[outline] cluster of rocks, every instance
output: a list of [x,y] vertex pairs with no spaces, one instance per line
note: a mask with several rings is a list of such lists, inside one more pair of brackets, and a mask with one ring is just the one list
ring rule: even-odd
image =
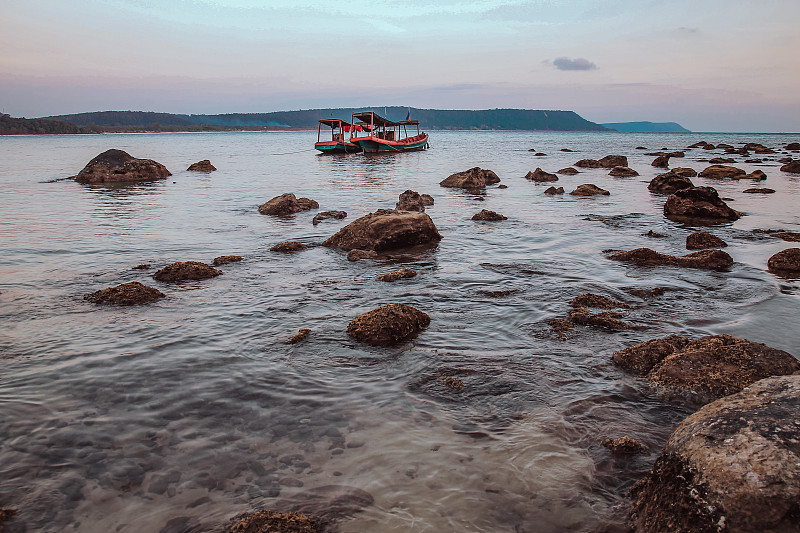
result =
[[715,270],[721,270],[726,269],[734,263],[732,257],[724,251],[716,249],[706,249],[677,257],[660,253],[648,248],[639,248],[629,251],[617,251],[610,254],[608,259],[633,263],[638,266],[674,266],[688,268]]
[[[115,149],[109,149],[92,159],[74,178],[76,182],[87,184],[120,184],[159,180],[165,179],[173,174],[162,164],[150,159],[135,158],[123,150]],[[203,160],[190,165],[186,170],[190,171],[211,172],[216,170],[209,160]]]
[[[567,333],[578,325],[592,326],[613,331],[617,331],[638,328],[620,320],[625,315],[616,309],[630,309],[628,304],[608,298],[604,296],[591,293],[583,293],[569,302],[571,309],[565,319],[552,319],[547,322],[552,329],[561,339],[565,339]],[[603,309],[599,312],[593,312],[592,309]]]

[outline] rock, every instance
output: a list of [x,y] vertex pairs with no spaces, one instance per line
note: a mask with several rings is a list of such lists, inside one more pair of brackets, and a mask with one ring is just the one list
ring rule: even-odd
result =
[[632,177],[639,176],[638,172],[628,167],[624,166],[616,166],[609,172],[609,176],[624,177]]
[[747,143],[744,147],[745,150],[751,150],[758,154],[773,154],[776,152],[770,148],[758,143]]
[[727,247],[727,243],[718,237],[706,232],[695,232],[686,237],[686,249],[693,250]]
[[719,196],[716,190],[711,187],[692,187],[692,188],[677,190],[670,195],[664,205],[664,213],[667,218],[674,221],[707,224],[728,221],[734,221],[740,219],[740,214],[728,206]]
[[661,155],[656,158],[650,165],[654,167],[665,168],[669,168],[669,160],[670,156],[666,155]]
[[792,157],[785,157],[780,159],[777,161],[784,164],[791,163],[792,163],[793,160]]
[[[364,490],[353,487],[332,485],[316,487],[280,500],[274,506],[316,517],[322,520],[340,520],[356,514],[374,503],[374,498]],[[271,529],[258,530],[253,533],[272,533]],[[334,529],[326,526],[323,531],[329,532]],[[238,531],[236,533],[246,533]]]
[[451,188],[463,188],[469,190],[479,190],[490,184],[499,183],[500,179],[492,170],[485,170],[478,167],[475,167],[469,170],[453,174],[449,176],[441,182],[439,186]]
[[562,187],[556,187],[552,186],[547,188],[544,192],[544,194],[553,195],[564,194],[564,188]]
[[618,155],[609,155],[602,158],[598,161],[602,167],[607,168],[624,167],[628,167],[628,161],[626,156]]
[[272,246],[269,250],[274,252],[291,253],[307,249],[306,245],[300,242],[296,241],[286,241]]
[[694,186],[693,182],[687,177],[682,176],[670,171],[670,172],[658,175],[649,182],[648,189],[652,192],[662,194],[671,194],[678,190],[693,188]]
[[579,173],[580,172],[576,169],[572,167],[567,167],[557,171],[557,174],[568,175],[574,175]]
[[379,257],[376,251],[370,250],[353,249],[348,252],[347,257],[347,261],[356,261],[364,259],[378,259]]
[[148,159],[138,159],[131,156],[126,151],[111,149],[100,154],[90,161],[75,177],[76,182],[93,184],[102,183],[118,183],[164,179],[172,175],[162,164]]
[[292,336],[287,343],[292,344],[297,343],[307,338],[311,331],[311,329],[305,328],[300,328],[297,333]]
[[484,209],[472,216],[472,220],[481,221],[497,221],[506,220],[507,217],[493,211]]
[[602,168],[603,165],[597,160],[588,159],[584,159],[575,163],[575,166],[582,168]]
[[508,188],[507,185],[503,184],[501,184],[496,188],[501,189],[506,189]]
[[544,157],[548,155],[545,153],[540,152],[533,154],[537,157]]
[[614,363],[637,376],[645,376],[660,362],[669,355],[685,347],[689,343],[689,339],[680,335],[671,335],[664,338],[654,339],[643,342],[616,352],[611,357]]
[[177,262],[169,265],[157,271],[153,276],[154,279],[164,282],[180,282],[188,280],[203,280],[218,276],[223,274],[223,272],[211,266],[201,262],[191,261]]
[[319,204],[315,201],[307,198],[297,198],[293,193],[287,193],[278,196],[259,206],[258,210],[260,214],[284,217],[289,215],[307,210],[319,208]]
[[326,529],[325,524],[318,520],[297,512],[281,513],[269,510],[261,510],[253,512],[241,514],[232,519],[232,524],[224,529],[222,533],[259,533],[263,532],[276,533],[324,533]]
[[616,439],[607,439],[602,442],[602,445],[608,449],[615,455],[633,455],[647,453],[647,447],[635,439],[627,436],[623,436]]
[[745,171],[736,167],[721,165],[713,165],[708,167],[699,173],[700,178],[701,177],[712,179],[737,179],[746,175]]
[[800,277],[800,248],[789,248],[775,254],[768,259],[768,271],[784,277]]
[[756,194],[772,194],[776,192],[774,189],[768,188],[748,188],[743,191],[743,193]]
[[568,317],[571,322],[575,324],[596,326],[616,331],[622,330],[631,329],[630,325],[618,319],[623,316],[622,313],[611,311],[605,311],[598,313],[592,313],[587,307],[576,307],[570,311]]
[[591,293],[584,293],[570,301],[569,305],[573,307],[586,307],[606,309],[623,308],[629,308],[629,306],[623,302],[616,301],[603,296]]
[[405,342],[415,337],[430,324],[430,317],[425,313],[407,305],[394,303],[382,306],[359,316],[349,323],[347,330],[348,334],[358,341],[375,346],[386,346]]
[[767,176],[762,170],[756,170],[751,173],[746,175],[734,178],[735,179],[746,179],[763,180],[767,180]]
[[783,230],[757,229],[753,232],[759,233],[763,233],[771,235],[771,236],[780,238],[785,241],[794,242],[800,242],[800,233],[791,232],[787,232]]
[[667,235],[656,232],[652,230],[648,230],[650,231],[643,235],[651,238],[665,238],[668,236]]
[[[429,206],[434,205],[434,199],[431,195],[425,194],[421,194],[420,197],[420,202],[421,202],[423,206]],[[500,186],[497,187],[499,188],[506,188],[505,184]]]
[[151,264],[140,264],[132,268],[132,269],[137,270],[146,270],[151,268]]
[[109,304],[126,306],[146,304],[164,297],[166,295],[154,288],[146,286],[138,282],[130,282],[113,287],[100,290],[84,296],[84,300],[97,304]]
[[572,150],[567,148],[563,148],[559,150],[562,152],[575,152],[575,150]]
[[379,281],[390,282],[394,282],[400,279],[405,279],[415,277],[418,273],[412,269],[406,268],[401,268],[401,269],[387,273],[382,275],[377,278]]
[[697,172],[694,169],[686,167],[678,167],[670,170],[671,174],[683,177],[687,177],[689,178],[697,176]]
[[212,266],[220,266],[228,264],[235,262],[239,262],[243,260],[242,256],[234,255],[228,255],[224,256],[215,257],[212,262]]
[[724,269],[732,265],[733,261],[730,255],[721,250],[714,249],[695,252],[679,257],[662,254],[648,248],[640,248],[633,250],[614,253],[608,257],[613,260],[630,262],[640,266],[675,266],[689,268],[719,270]]
[[718,158],[713,158],[708,161],[714,165],[721,165],[729,163],[735,163],[735,159],[729,158],[724,158],[716,157]]
[[788,143],[784,148],[785,150],[794,151],[800,151],[800,143],[794,142],[790,143]]
[[609,191],[600,188],[592,184],[583,184],[578,186],[575,190],[570,193],[572,195],[586,196],[599,195],[610,195]]
[[800,174],[800,160],[793,160],[780,167],[780,171],[790,173],[796,173]]
[[769,378],[758,381],[743,391],[708,404],[684,420],[671,434],[651,471],[631,489],[630,495],[634,502],[630,523],[635,532],[662,533],[677,531],[743,533],[797,531],[800,494],[800,425],[795,422],[800,418],[800,375]]
[[638,146],[634,149],[639,150],[646,150],[647,148],[643,146]]
[[210,160],[204,160],[191,164],[187,169],[187,171],[191,171],[210,172],[218,170],[210,163]]
[[344,211],[325,211],[315,215],[312,220],[312,225],[318,225],[320,221],[330,218],[339,220],[343,219],[347,217],[347,213]]
[[401,193],[395,209],[403,211],[412,211],[425,212],[424,204],[422,202],[421,196],[417,191],[407,190],[405,192]]
[[701,147],[705,150],[713,150],[717,148],[712,144],[708,143],[706,144]]
[[421,212],[388,210],[382,209],[358,219],[343,228],[321,244],[325,246],[349,250],[355,249],[380,251],[408,247],[423,244],[435,244],[442,238],[430,217],[426,214]]
[[527,173],[525,177],[526,179],[538,182],[542,182],[557,181],[558,177],[554,174],[543,171],[542,169],[537,167],[535,171]]
[[689,148],[700,148],[704,147],[709,144],[705,141],[700,141],[688,147]]

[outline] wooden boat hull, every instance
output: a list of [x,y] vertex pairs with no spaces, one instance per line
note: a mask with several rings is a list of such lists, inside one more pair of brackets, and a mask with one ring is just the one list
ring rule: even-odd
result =
[[330,154],[353,153],[357,153],[362,151],[362,148],[358,145],[350,142],[340,141],[328,141],[324,142],[319,142],[315,143],[315,149],[319,150],[320,152]]
[[373,136],[357,138],[351,139],[351,142],[360,146],[365,153],[390,152],[403,152],[424,150],[428,148],[428,134],[423,134],[410,138],[397,141],[383,139]]

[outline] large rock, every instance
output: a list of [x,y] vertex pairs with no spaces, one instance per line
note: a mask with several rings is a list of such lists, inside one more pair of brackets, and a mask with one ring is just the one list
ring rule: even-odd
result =
[[780,167],[781,171],[789,173],[796,173],[800,174],[800,160],[794,160],[788,163],[787,163]]
[[407,190],[405,192],[401,193],[395,209],[405,211],[412,211],[425,212],[425,205],[420,194],[417,191]]
[[187,169],[187,171],[212,172],[218,170],[211,164],[210,160],[204,160],[191,164]]
[[597,186],[593,184],[581,184],[569,194],[574,195],[582,196],[605,195],[610,195],[609,191],[602,189]]
[[775,254],[768,259],[768,270],[783,277],[800,277],[800,248],[789,248]]
[[612,361],[638,375],[644,376],[652,383],[670,390],[691,392],[694,401],[705,403],[729,394],[735,393],[761,379],[772,376],[791,374],[800,370],[800,362],[787,352],[729,335],[713,335],[690,341],[678,335],[644,342],[612,354]]
[[558,177],[554,174],[547,172],[538,167],[534,171],[530,172],[530,171],[526,174],[525,178],[532,181],[540,182],[544,182],[557,181]]
[[603,165],[597,160],[589,159],[584,159],[575,163],[575,166],[582,168],[602,168]]
[[100,290],[84,296],[84,300],[98,304],[109,304],[126,306],[146,304],[164,297],[166,295],[154,288],[142,284],[138,282],[130,282],[113,287]]
[[790,143],[789,143],[784,147],[786,150],[793,151],[800,151],[800,143],[794,142]]
[[690,250],[698,250],[703,249],[727,247],[727,243],[720,238],[707,232],[695,232],[686,237],[686,248]]
[[347,330],[348,334],[360,342],[376,346],[386,346],[401,343],[416,337],[419,333],[430,324],[430,317],[425,313],[407,305],[401,304],[387,304],[359,316],[349,323]]
[[699,173],[700,178],[701,177],[712,179],[738,179],[745,176],[746,172],[740,168],[724,165],[711,165]]
[[687,177],[678,174],[672,171],[662,174],[661,174],[652,179],[647,188],[652,192],[662,194],[670,194],[678,190],[693,188],[694,186],[693,182]]
[[439,186],[451,188],[462,188],[470,190],[481,189],[488,185],[500,182],[500,178],[492,170],[485,170],[478,167],[475,167],[466,171],[456,173],[449,176],[441,182]]
[[193,261],[188,261],[184,262],[177,262],[169,265],[161,269],[154,274],[153,278],[159,281],[166,282],[179,282],[189,280],[202,280],[207,279],[221,275],[223,272],[205,263]]
[[662,254],[648,248],[640,248],[629,251],[618,252],[609,256],[609,259],[633,263],[639,266],[675,266],[689,268],[720,270],[727,268],[733,264],[733,260],[730,255],[721,250],[714,249],[695,252],[679,257]]
[[442,238],[430,217],[424,213],[411,211],[380,210],[362,217],[349,224],[324,242],[324,246],[350,250],[354,249],[380,251],[407,247],[423,244],[434,244]]
[[729,207],[719,196],[716,190],[711,187],[693,187],[691,188],[677,190],[670,195],[664,205],[664,213],[667,218],[674,221],[707,224],[737,220],[741,217],[738,212]]
[[613,169],[615,167],[628,167],[628,161],[626,156],[618,155],[609,155],[602,158],[598,161],[602,167],[607,168]]
[[118,183],[164,179],[172,175],[163,165],[150,159],[136,159],[123,150],[111,149],[100,154],[93,159],[75,176],[75,180],[80,183]]
[[312,209],[320,208],[318,202],[307,198],[297,198],[293,193],[285,193],[285,194],[275,197],[258,207],[259,213],[266,215],[281,216],[288,216],[292,214]]
[[768,378],[757,382],[743,391],[708,404],[687,418],[673,431],[651,471],[632,488],[631,495],[634,501],[630,524],[636,533],[663,533],[679,531],[709,533],[797,532],[800,526],[800,445],[800,375]]

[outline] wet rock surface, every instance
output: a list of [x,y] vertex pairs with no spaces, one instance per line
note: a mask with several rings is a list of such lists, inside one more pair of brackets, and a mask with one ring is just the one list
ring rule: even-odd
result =
[[800,160],[794,160],[787,163],[780,167],[780,171],[790,173],[800,174]]
[[563,194],[565,192],[563,187],[556,187],[552,186],[547,188],[544,192],[544,194],[552,195],[556,195]]
[[[562,339],[566,339],[567,333],[578,325],[590,326],[615,331],[639,328],[622,321],[623,313],[611,309],[629,309],[627,304],[593,293],[584,293],[572,299],[569,304],[572,308],[565,319],[552,319],[547,322],[555,333]],[[597,313],[593,312],[591,308],[605,309]]]
[[421,196],[417,191],[407,190],[405,192],[401,193],[395,209],[405,211],[414,211],[425,212],[425,204],[423,201]]
[[574,175],[579,173],[580,172],[576,169],[572,167],[567,167],[557,171],[557,174],[568,175]]
[[450,188],[462,188],[470,190],[479,190],[490,184],[499,183],[500,179],[497,174],[490,170],[485,170],[477,167],[468,170],[452,174],[440,183],[440,186]]
[[275,245],[270,247],[270,251],[277,252],[287,253],[291,253],[307,249],[308,247],[304,244],[298,241],[287,241]]
[[606,309],[623,308],[629,308],[629,306],[623,302],[617,301],[598,294],[590,293],[583,293],[569,302],[570,306],[575,307],[586,307]]
[[792,242],[800,242],[800,233],[794,232],[788,232],[781,229],[777,230],[769,229],[757,229],[753,232],[767,234],[781,239],[785,241]]
[[125,306],[146,304],[157,300],[166,296],[166,295],[154,288],[142,284],[138,282],[130,282],[113,287],[100,290],[84,296],[84,300],[97,304],[108,304]]
[[380,307],[359,316],[349,323],[347,330],[348,334],[358,341],[375,346],[388,346],[398,344],[412,339],[430,324],[430,317],[425,313],[407,305],[394,303]]
[[576,162],[574,166],[581,168],[602,168],[602,164],[599,161],[591,159],[584,159]]
[[610,195],[610,192],[599,187],[593,184],[581,184],[569,194],[572,195],[583,196],[606,195]]
[[774,189],[768,188],[748,188],[743,191],[743,193],[754,194],[772,194],[776,192]]
[[264,215],[268,215],[285,217],[303,211],[320,208],[318,202],[307,198],[297,198],[293,193],[286,193],[276,197],[259,206],[258,211]]
[[526,174],[525,178],[532,181],[542,182],[558,181],[558,176],[554,174],[546,172],[538,167],[534,171],[530,172],[530,171]]
[[191,164],[187,169],[187,171],[212,172],[218,170],[211,164],[210,160],[204,160]]
[[322,243],[324,246],[350,250],[354,249],[380,251],[428,244],[433,245],[442,239],[430,217],[425,213],[409,211],[379,210],[356,220]]
[[225,256],[219,256],[213,259],[212,266],[220,266],[228,264],[235,262],[240,262],[243,260],[243,256],[233,255],[227,255]]
[[703,250],[678,257],[662,254],[648,248],[640,248],[633,250],[614,253],[608,257],[613,260],[630,262],[639,266],[672,266],[702,269],[721,270],[733,265],[733,260],[730,255],[723,251],[715,249]]
[[652,470],[630,490],[634,503],[630,522],[635,531],[656,533],[677,531],[742,533],[758,531],[783,532],[796,531],[800,520],[800,426],[795,422],[800,415],[800,375],[764,379],[751,384],[747,389],[704,406],[681,423],[670,436]]
[[626,166],[616,166],[609,172],[609,176],[622,177],[632,177],[639,176],[638,172]]
[[224,273],[205,263],[193,261],[187,261],[185,262],[177,262],[169,265],[157,271],[153,276],[154,279],[164,282],[178,282],[190,280],[203,280],[215,277]]
[[648,186],[648,188],[651,192],[663,194],[671,194],[678,190],[693,188],[694,186],[693,182],[687,177],[671,172],[667,173],[661,174],[652,179]]
[[690,250],[695,250],[726,247],[727,243],[718,237],[706,232],[695,232],[686,237],[686,248]]
[[92,184],[107,183],[119,183],[165,179],[172,174],[161,164],[152,160],[135,158],[123,150],[110,149],[94,158],[75,176],[75,180],[80,183]]
[[790,248],[775,254],[768,259],[768,267],[769,271],[783,277],[800,277],[800,248]]
[[364,259],[377,259],[380,257],[378,253],[373,250],[352,249],[348,252],[347,256],[347,260],[352,262]]
[[315,215],[312,220],[312,224],[316,226],[322,221],[330,218],[338,220],[341,220],[347,217],[347,213],[344,211],[325,211]]
[[669,168],[669,163],[670,155],[660,155],[654,159],[650,166],[661,168]]
[[683,177],[687,177],[689,178],[697,176],[697,172],[693,169],[688,167],[677,167],[672,169],[671,169],[669,173],[675,175]]
[[719,196],[716,190],[711,187],[695,187],[677,190],[670,195],[664,205],[664,214],[668,219],[680,222],[691,222],[701,224],[712,224],[720,222],[734,221],[740,219],[740,214],[728,206]]
[[267,510],[262,510],[249,513],[245,513],[234,518],[231,525],[223,530],[223,533],[324,533],[326,529],[321,521],[297,512],[283,513]]
[[292,336],[287,343],[292,344],[297,343],[307,338],[311,331],[311,329],[307,328],[300,328],[297,333]]
[[689,343],[689,339],[680,335],[672,335],[662,338],[649,340],[624,349],[616,352],[612,355],[612,359],[617,365],[630,372],[638,376],[645,376],[652,370],[654,366],[663,360],[667,356],[684,347]]
[[620,155],[609,155],[600,159],[598,162],[602,167],[612,169],[616,167],[628,167],[628,161],[626,156]]
[[722,165],[712,165],[701,171],[698,176],[711,179],[740,179],[746,175],[745,171],[737,167]]
[[378,280],[386,282],[394,282],[401,279],[406,279],[411,278],[417,276],[417,272],[415,270],[408,268],[401,268],[401,269],[384,274],[378,277]]
[[647,447],[636,439],[628,436],[624,436],[616,439],[606,439],[602,444],[614,454],[617,455],[632,455],[647,453]]
[[472,216],[472,220],[481,221],[500,221],[508,219],[505,216],[490,210],[484,209]]

